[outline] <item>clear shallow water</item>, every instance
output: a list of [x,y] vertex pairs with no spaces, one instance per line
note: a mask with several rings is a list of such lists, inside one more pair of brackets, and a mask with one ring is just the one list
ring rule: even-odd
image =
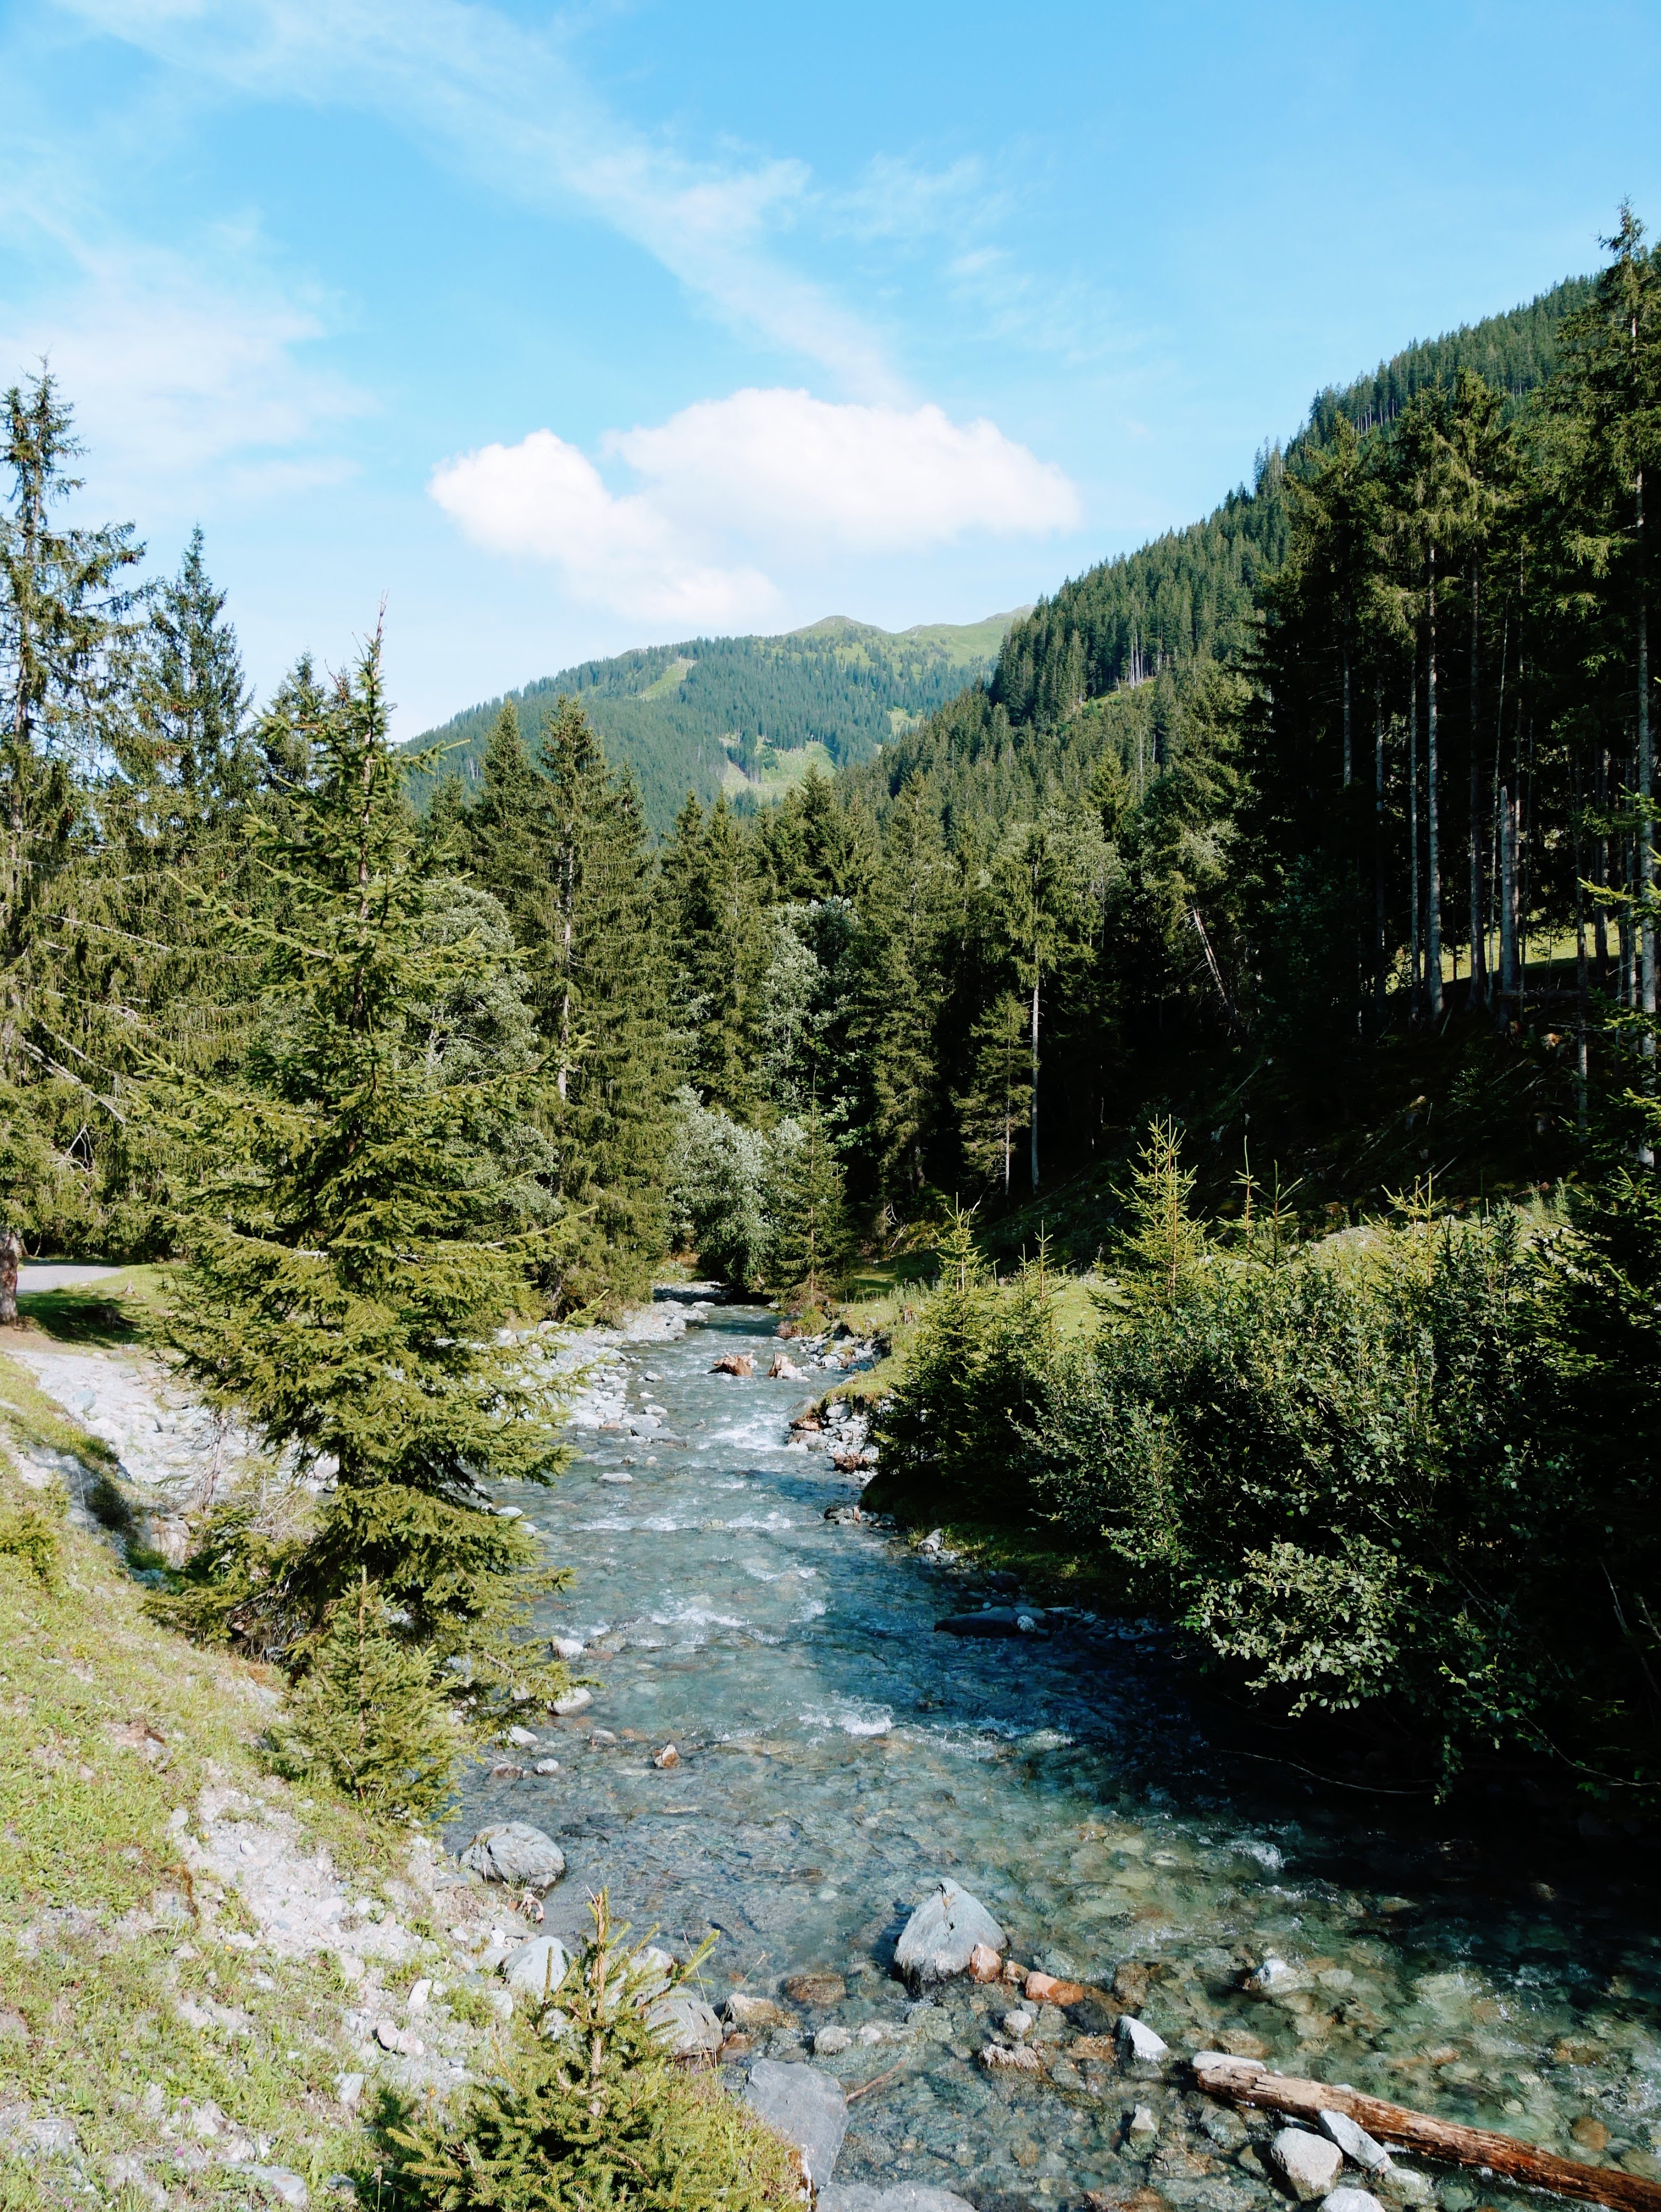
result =
[[[490,1818],[530,1819],[560,1839],[570,1871],[548,1902],[551,1928],[581,1931],[587,1892],[605,1887],[620,1917],[683,1948],[718,1933],[706,1973],[716,2000],[735,1985],[770,1996],[783,1976],[813,1967],[845,1978],[842,2003],[800,2012],[803,2033],[838,2022],[856,2039],[827,2063],[854,2088],[891,2074],[856,2103],[837,2178],[956,2185],[985,2209],[1080,2203],[1085,2189],[1153,2186],[1175,2206],[1267,2207],[1271,2194],[1229,2145],[1196,2133],[1199,2101],[1065,2056],[1080,2021],[1041,2019],[1037,2037],[1061,2051],[1043,2083],[991,2079],[977,2056],[1010,2000],[956,1986],[916,2022],[887,1962],[903,1919],[942,1873],[961,1881],[1003,1921],[1016,1956],[1104,1986],[1129,1967],[1134,2006],[1180,2053],[1250,2038],[1252,2056],[1542,2143],[1661,2175],[1661,1923],[1647,1873],[1601,1845],[1595,1867],[1532,1838],[1451,1836],[1370,1796],[1339,1809],[1290,1778],[1253,1794],[1235,1762],[1199,1728],[1153,1639],[1106,1628],[1003,1643],[937,1635],[934,1622],[980,1595],[974,1578],[919,1558],[891,1534],[826,1522],[824,1508],[855,1494],[822,1451],[788,1448],[786,1425],[807,1386],[709,1374],[723,1349],[772,1353],[772,1314],[727,1308],[676,1342],[624,1347],[629,1409],[666,1408],[660,1436],[575,1431],[583,1455],[555,1491],[512,1493],[576,1579],[541,1615],[550,1632],[582,1634],[600,1682],[587,1712],[538,1729],[558,1775],[470,1784],[455,1841]],[[1293,1963],[1301,1985],[1270,2000],[1246,1994],[1241,1976],[1272,1952]],[[1162,2130],[1151,2158],[1122,2144],[1126,2115],[1149,2102]],[[1438,2186],[1450,2209],[1493,2197],[1493,2185],[1449,2175]],[[805,2045],[778,2030],[754,2049],[800,2058]],[[650,1756],[672,1741],[683,1764],[659,1771]],[[1609,2132],[1602,2149],[1585,2147],[1588,2119]]]

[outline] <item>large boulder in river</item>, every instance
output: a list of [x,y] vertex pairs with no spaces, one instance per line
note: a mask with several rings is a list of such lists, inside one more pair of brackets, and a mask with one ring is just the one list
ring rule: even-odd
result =
[[837,2077],[812,2065],[760,2060],[751,2069],[745,2101],[777,2137],[799,2150],[806,2179],[818,2191],[829,2181],[849,2124],[845,2089]]
[[949,1978],[968,1972],[977,1946],[1001,1954],[1007,1948],[1007,1936],[985,1907],[956,1881],[944,1877],[933,1895],[913,1912],[896,1946],[895,1970],[916,1986]]
[[520,1820],[483,1827],[460,1856],[460,1864],[487,1880],[543,1892],[554,1885],[566,1872],[566,1860],[557,1844],[541,1829]]

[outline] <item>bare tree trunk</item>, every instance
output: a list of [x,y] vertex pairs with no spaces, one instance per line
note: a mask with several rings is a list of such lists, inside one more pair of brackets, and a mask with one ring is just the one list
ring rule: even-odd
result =
[[1415,1027],[1421,1017],[1423,985],[1419,835],[1418,707],[1418,672],[1415,650],[1410,686],[1409,721],[1409,781],[1411,991],[1411,1018]]
[[1516,826],[1513,799],[1507,787],[1501,787],[1499,802],[1500,830],[1500,991],[1507,1019],[1513,1010],[1511,1005],[1517,990],[1516,889]]
[[1375,1033],[1381,1033],[1384,1028],[1387,951],[1386,943],[1386,902],[1384,831],[1385,758],[1382,686],[1375,684],[1374,799],[1374,908],[1373,984]]
[[1031,1189],[1037,1194],[1039,1178],[1038,1113],[1039,970],[1036,959],[1031,1009],[1031,1091],[1030,1123]]
[[1470,572],[1469,823],[1469,895],[1471,963],[1468,1004],[1472,1012],[1488,989],[1484,868],[1482,851],[1479,743],[1481,682],[1480,622],[1480,572],[1473,562]]
[[1588,1049],[1589,982],[1583,882],[1583,817],[1580,757],[1578,750],[1573,756],[1573,823],[1574,908],[1577,974],[1577,1054],[1576,1065],[1577,1127],[1584,1133],[1588,1118]]
[[1439,862],[1439,750],[1436,689],[1435,607],[1435,556],[1433,544],[1427,556],[1427,952],[1429,1017],[1433,1023],[1440,1018],[1444,1006]]
[[[1609,805],[1609,753],[1606,746],[1599,750],[1597,799],[1600,820],[1595,851],[1596,881],[1600,887],[1607,890],[1610,883],[1609,842],[1605,820]],[[1595,945],[1599,987],[1607,990],[1610,970],[1606,906],[1600,901],[1594,912]]]
[[[1650,909],[1656,879],[1653,830],[1649,814],[1653,792],[1653,753],[1649,695],[1646,592],[1645,588],[1643,474],[1640,469],[1636,483],[1636,529],[1639,585],[1637,615],[1637,772],[1639,809],[1637,870],[1639,951],[1639,982],[1642,1012],[1652,1018],[1657,1011],[1654,920]],[[1640,1047],[1645,1061],[1653,1062],[1657,1050],[1653,1020],[1646,1023]],[[1652,1079],[1652,1070],[1646,1072],[1646,1080]]]
[[18,1319],[16,1298],[18,1272],[23,1249],[21,1236],[13,1227],[0,1228],[0,1326],[15,1325]]

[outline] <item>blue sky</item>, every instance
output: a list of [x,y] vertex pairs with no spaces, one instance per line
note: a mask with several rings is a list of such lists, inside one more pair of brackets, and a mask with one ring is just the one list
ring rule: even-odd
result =
[[895,628],[1001,610],[1211,506],[1324,383],[1591,265],[1623,193],[1661,227],[1661,10],[1645,5],[1158,6],[690,5],[609,0],[575,7],[429,0],[23,0],[0,9],[0,372],[9,379],[48,351],[81,419],[92,507],[134,520],[164,567],[198,520],[262,690],[303,647],[338,662],[386,600],[389,664],[404,731],[586,655],[712,630],[787,628],[836,611]]

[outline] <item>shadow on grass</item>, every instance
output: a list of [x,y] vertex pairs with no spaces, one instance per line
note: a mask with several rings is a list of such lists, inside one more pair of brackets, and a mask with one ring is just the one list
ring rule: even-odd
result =
[[19,1295],[17,1304],[19,1317],[58,1341],[100,1346],[112,1346],[135,1342],[142,1333],[137,1318],[119,1300],[100,1293],[102,1285],[85,1288],[68,1287]]

